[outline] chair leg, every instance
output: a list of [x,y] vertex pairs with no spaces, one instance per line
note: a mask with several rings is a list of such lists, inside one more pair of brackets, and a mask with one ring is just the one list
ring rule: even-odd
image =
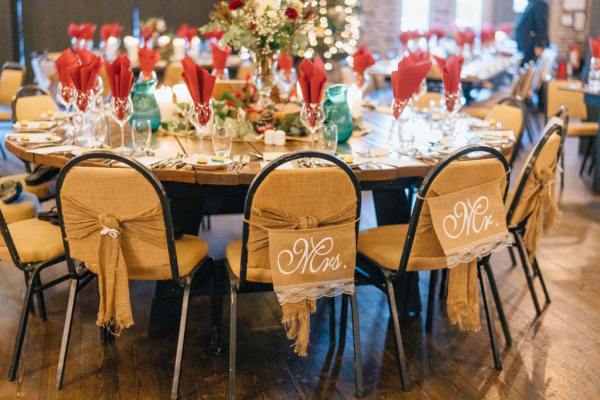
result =
[[448,273],[448,269],[443,269],[441,272],[441,276],[440,289],[439,298],[442,300],[446,299],[447,293],[447,285]]
[[330,346],[334,346],[336,343],[336,332],[335,309],[335,297],[328,297],[327,300],[329,307],[329,330],[330,342]]
[[[42,289],[36,293],[36,295],[38,311],[37,313],[39,318],[44,321],[47,319],[46,312],[44,296]],[[34,283],[35,281],[35,287],[38,288],[42,286],[41,281],[40,276],[41,275],[37,274]]]
[[579,175],[582,176],[585,170],[585,165],[586,167],[587,162],[590,158],[591,154],[592,154],[593,144],[591,141],[587,141],[587,145],[586,149],[580,168]]
[[219,271],[225,270],[222,268],[216,268],[219,266],[212,262],[213,270],[213,282],[212,293],[210,301],[211,303],[212,321],[213,325],[213,332],[211,340],[211,349],[215,355],[221,355],[222,351],[221,335],[222,329],[223,299],[224,298],[219,291],[220,286],[219,283]]
[[492,293],[497,311],[503,331],[505,339],[506,345],[509,348],[512,344],[512,338],[507,320],[499,293],[490,263],[488,260],[484,265],[485,270]]
[[520,233],[516,232],[515,231],[514,235],[517,245],[526,279],[532,298],[537,316],[541,315],[541,309],[537,295],[534,285],[533,279],[530,272],[529,261],[527,256],[527,252],[523,243]]
[[426,324],[425,328],[428,333],[432,332],[432,327],[433,315],[435,303],[435,289],[437,282],[437,278],[438,270],[431,270],[430,273],[429,289],[428,294],[428,300],[427,311]]
[[508,250],[511,261],[511,267],[516,267],[517,263],[515,255],[513,246],[509,246],[511,247],[508,247]]
[[78,283],[78,279],[72,279],[66,313],[61,346],[57,371],[56,381],[55,385],[57,390],[60,390],[62,386],[67,354],[70,338],[75,306],[77,295]]
[[496,334],[494,326],[491,315],[491,310],[487,300],[485,285],[481,273],[481,269],[478,265],[478,279],[480,283],[481,295],[483,302],[488,330],[492,351],[494,362],[495,370],[502,371],[502,365],[500,355],[498,348]]
[[541,286],[545,296],[546,302],[548,304],[552,303],[545,283],[545,282],[538,263],[537,258],[534,257],[533,264],[533,268],[536,273],[536,274],[540,281]]
[[171,400],[177,399],[179,391],[179,385],[181,373],[181,367],[183,355],[183,348],[185,340],[186,322],[187,322],[189,303],[189,299],[191,283],[191,279],[188,277],[185,281],[180,322],[175,362],[174,373],[171,394]]
[[7,156],[3,145],[1,143],[0,145],[0,151],[2,155],[3,160],[7,160]]
[[[353,337],[354,351],[354,355],[356,387],[356,397],[360,398],[364,396],[364,383],[362,367],[361,352],[360,335],[359,316],[359,312],[355,293],[354,295],[350,296],[351,309],[352,315]],[[347,295],[343,295],[345,298]]]
[[11,381],[15,380],[18,368],[23,345],[25,338],[30,308],[32,305],[32,296],[35,283],[35,277],[37,273],[35,270],[29,277],[26,286],[26,290],[21,311],[21,315],[14,346],[11,364],[8,375],[8,380]]
[[341,347],[345,346],[346,334],[347,325],[348,307],[348,296],[342,296],[341,312],[340,323],[339,342]]
[[397,359],[399,366],[402,388],[405,392],[410,390],[410,385],[402,339],[395,296],[394,289],[391,279],[386,276],[386,284],[388,303],[393,324],[396,348],[397,352]]
[[236,385],[236,340],[236,325],[237,321],[236,317],[237,297],[237,293],[236,288],[232,285],[230,294],[231,298],[230,307],[230,323],[229,346],[229,376],[228,399],[233,400],[235,399]]
[[560,187],[560,196],[563,193],[565,185],[565,169],[564,152],[560,157],[560,180],[561,178]]

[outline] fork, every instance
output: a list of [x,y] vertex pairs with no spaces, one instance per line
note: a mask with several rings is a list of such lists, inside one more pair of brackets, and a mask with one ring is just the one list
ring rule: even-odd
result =
[[240,156],[241,155],[237,154],[232,157],[232,161],[228,168],[227,167],[227,172],[231,173],[235,172],[237,168],[241,161],[240,160]]
[[236,171],[237,172],[238,172],[250,163],[250,159],[251,159],[249,154],[244,154],[241,161],[241,164]]

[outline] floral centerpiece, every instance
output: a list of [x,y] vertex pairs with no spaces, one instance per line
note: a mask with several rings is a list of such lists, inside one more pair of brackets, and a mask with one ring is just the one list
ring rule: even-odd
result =
[[259,103],[268,105],[273,84],[272,69],[275,56],[280,50],[293,54],[308,47],[307,35],[313,24],[314,18],[317,14],[316,9],[306,5],[302,1],[296,0],[231,0],[218,2],[210,15],[210,22],[199,30],[205,34],[211,32],[224,32],[220,40],[224,44],[228,45],[235,50],[239,50],[243,47],[252,51],[256,68]]

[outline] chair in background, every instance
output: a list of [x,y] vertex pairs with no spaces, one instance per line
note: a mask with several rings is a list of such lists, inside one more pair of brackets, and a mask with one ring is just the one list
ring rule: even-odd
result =
[[550,123],[543,135],[531,152],[517,180],[514,190],[511,194],[508,202],[507,223],[514,238],[537,315],[541,315],[542,310],[537,295],[534,284],[534,278],[538,277],[546,299],[546,304],[550,304],[550,299],[546,285],[535,254],[538,240],[543,230],[549,229],[557,216],[558,211],[554,191],[554,184],[558,164],[562,153],[565,135],[564,128],[561,124]]
[[492,106],[484,118],[489,121],[491,120],[501,124],[502,128],[513,131],[515,140],[511,154],[508,158],[510,167],[512,167],[518,155],[518,153],[522,145],[522,139],[526,122],[527,112],[525,104],[517,98],[512,96],[500,100],[496,105]]
[[17,63],[7,62],[3,64],[0,74],[0,121],[11,121],[11,112],[10,107],[13,99],[23,83],[25,75],[25,68]]
[[58,106],[52,97],[47,91],[36,85],[25,85],[19,89],[12,101],[11,105],[12,113],[12,121],[13,123],[24,120],[39,120],[42,114],[58,111]]
[[[106,279],[115,280],[115,298],[100,297],[99,323],[104,301],[110,302],[118,298],[129,303],[128,280],[172,280],[183,288],[183,301],[174,370],[171,398],[177,398],[178,392],[191,284],[196,273],[208,265],[208,245],[198,236],[183,235],[178,241],[174,237],[169,202],[165,190],[152,172],[135,160],[117,155],[99,152],[91,152],[70,160],[61,171],[57,183],[57,204],[66,258],[71,280],[70,291],[56,378],[56,388],[61,389],[76,300],[78,291],[94,276],[98,275],[100,286],[109,284]],[[127,168],[86,167],[82,165],[91,160],[103,161],[112,160],[125,164]],[[109,321],[122,317],[123,307]],[[118,329],[123,326],[109,325],[106,329]],[[80,260],[84,264],[78,267],[75,260]],[[116,257],[109,259],[109,253]],[[108,289],[100,293],[110,293]],[[112,339],[112,332],[107,336]],[[119,265],[121,259],[124,265]]]
[[[323,153],[307,151],[302,151],[282,156],[264,168],[251,184],[245,201],[243,232],[242,240],[227,244],[225,261],[230,283],[230,291],[229,378],[229,399],[234,399],[236,392],[237,295],[244,292],[269,291],[273,290],[271,269],[268,243],[265,247],[255,248],[249,245],[258,241],[259,235],[264,234],[265,229],[259,227],[261,223],[256,222],[264,210],[271,210],[275,213],[289,216],[296,221],[317,221],[308,227],[319,227],[319,222],[328,221],[332,215],[343,214],[340,210],[344,210],[351,215],[350,219],[354,224],[355,233],[358,229],[358,219],[360,215],[361,191],[355,176],[351,169],[336,157]],[[347,305],[349,296],[351,306],[353,329],[356,390],[357,398],[363,395],[363,382],[360,352],[360,334],[356,296],[343,294],[343,305]],[[279,166],[307,157],[330,162],[336,166],[329,168],[304,168],[288,170],[284,169],[278,170]],[[330,298],[330,343],[335,344],[334,298]],[[335,226],[342,222],[324,224],[328,227]]]
[[598,122],[591,122],[587,121],[588,117],[587,107],[584,101],[584,93],[579,89],[583,86],[581,81],[573,80],[566,81],[552,80],[547,82],[546,97],[546,119],[549,119],[560,111],[560,106],[565,107],[569,115],[569,122],[566,131],[566,137],[578,137],[582,140],[586,140],[586,151],[580,167],[580,176],[584,172],[587,162],[591,158],[593,164],[593,151],[599,127]]
[[442,95],[440,93],[434,92],[426,92],[419,96],[416,108],[421,110],[429,108],[432,102],[435,104],[439,105],[442,99]]
[[[438,271],[446,271],[448,267],[447,259],[432,225],[432,220],[428,200],[435,197],[460,192],[484,184],[497,182],[505,200],[507,192],[510,168],[502,154],[496,150],[485,146],[469,146],[456,152],[438,163],[424,179],[415,202],[409,224],[383,226],[360,232],[358,242],[358,251],[357,272],[359,278],[373,285],[386,293],[393,327],[402,387],[406,391],[410,390],[410,385],[397,309],[394,283],[403,278],[408,271],[421,271],[430,270],[426,331],[430,332],[432,328],[433,310]],[[477,276],[479,281],[495,368],[501,371],[502,365],[494,325],[481,270],[485,270],[505,337],[506,345],[510,347],[512,340],[495,281],[487,253],[477,258]],[[476,152],[486,152],[489,158],[464,161],[461,160]]]
[[33,305],[34,297],[37,301],[37,314],[40,319],[46,320],[46,312],[43,291],[68,279],[69,275],[65,274],[47,283],[42,283],[40,272],[48,268],[59,265],[64,259],[64,250],[59,227],[50,223],[36,218],[39,202],[34,195],[24,192],[16,203],[0,204],[0,231],[2,235],[2,240],[0,244],[0,261],[12,261],[17,268],[22,271],[25,277],[26,288],[8,376],[8,380],[15,380],[18,369],[23,345],[26,336],[29,313],[34,312]]
[[182,64],[179,62],[173,62],[168,64],[164,71],[163,80],[162,84],[166,86],[172,86],[179,83],[183,82],[182,74],[183,70]]

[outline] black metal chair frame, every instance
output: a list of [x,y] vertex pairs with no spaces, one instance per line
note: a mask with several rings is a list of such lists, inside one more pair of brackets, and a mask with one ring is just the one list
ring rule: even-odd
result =
[[[528,217],[516,226],[509,226],[509,229],[513,236],[520,258],[521,262],[537,315],[541,315],[542,311],[534,285],[534,278],[538,278],[546,299],[546,305],[550,304],[551,300],[542,274],[537,261],[534,255],[533,261],[530,265],[523,239]],[[518,185],[515,189],[515,193],[508,208],[507,217],[507,221],[509,224],[518,204],[521,200],[524,188],[533,170],[540,153],[551,136],[557,133],[561,135],[561,141],[557,153],[557,160],[563,160],[562,154],[566,132],[565,127],[568,122],[568,115],[562,107],[560,112],[564,117],[565,125],[553,125],[549,127],[533,150],[532,156],[529,161]],[[530,272],[533,271],[533,276]]]
[[[434,167],[425,178],[419,189],[419,195],[415,201],[412,214],[408,225],[408,229],[398,270],[394,271],[388,269],[363,254],[358,253],[358,266],[357,271],[362,279],[386,293],[393,325],[402,388],[405,392],[410,390],[410,384],[404,351],[393,283],[406,275],[411,251],[414,242],[424,200],[432,184],[441,171],[453,162],[471,153],[478,152],[484,152],[497,159],[501,162],[508,176],[510,171],[510,166],[502,154],[493,148],[485,146],[467,146],[457,151],[443,160]],[[487,276],[504,334],[507,347],[512,344],[512,340],[490,263],[490,256],[478,259],[478,275],[491,345],[495,368],[500,371],[502,367],[496,336],[481,270],[483,268]],[[431,270],[427,314],[426,331],[430,333],[432,322],[434,301],[438,270]],[[510,178],[507,176],[506,188],[503,195],[505,202]],[[442,271],[447,273],[447,268]]]
[[[62,385],[67,354],[77,294],[95,275],[81,264],[77,268],[75,260],[71,257],[69,245],[65,231],[60,194],[65,178],[73,167],[83,164],[100,167],[100,165],[90,165],[89,160],[111,160],[122,163],[136,171],[150,183],[155,190],[161,204],[163,215],[172,279],[183,288],[183,299],[177,346],[171,395],[171,399],[176,399],[178,395],[186,327],[188,312],[191,283],[196,272],[210,260],[207,256],[200,261],[188,275],[180,277],[179,272],[170,206],[170,201],[160,181],[144,166],[135,160],[127,157],[107,152],[95,151],[74,158],[65,165],[58,176],[56,201],[64,246],[66,259],[71,281],[70,290],[56,378],[56,388],[60,389]],[[111,341],[112,334],[105,331],[102,337]]]
[[[235,399],[236,385],[237,321],[236,313],[237,309],[237,293],[264,291],[273,291],[272,284],[252,282],[246,280],[248,256],[247,242],[249,237],[249,225],[247,221],[251,218],[252,204],[256,192],[267,176],[285,163],[304,158],[321,159],[332,163],[343,170],[352,182],[356,193],[357,203],[356,213],[357,219],[355,229],[358,236],[359,219],[361,207],[361,189],[356,177],[352,170],[345,163],[335,156],[315,151],[298,151],[280,157],[269,164],[255,177],[250,186],[245,199],[241,257],[240,276],[236,276],[226,259],[225,264],[228,274],[231,300],[230,305],[229,360],[229,379],[228,398],[231,400]],[[352,312],[353,336],[356,389],[356,396],[361,398],[364,394],[364,389],[360,345],[360,333],[358,307],[356,298],[356,294],[352,295],[342,295],[342,327],[340,333],[340,344],[344,343],[342,335],[345,331],[344,317],[347,313],[347,304],[349,298]],[[330,345],[335,345],[335,298],[329,298]]]
[[[15,380],[19,365],[22,350],[26,334],[28,321],[30,312],[37,315],[41,320],[46,321],[46,311],[43,291],[64,281],[70,278],[69,274],[63,275],[49,282],[43,284],[41,280],[40,273],[47,268],[58,264],[65,260],[65,256],[60,256],[55,258],[34,263],[26,263],[22,262],[15,245],[2,212],[0,210],[0,230],[6,246],[13,261],[14,265],[24,273],[26,289],[22,307],[10,366],[8,374],[8,380],[11,381]],[[33,302],[35,296],[38,311],[36,313]]]

